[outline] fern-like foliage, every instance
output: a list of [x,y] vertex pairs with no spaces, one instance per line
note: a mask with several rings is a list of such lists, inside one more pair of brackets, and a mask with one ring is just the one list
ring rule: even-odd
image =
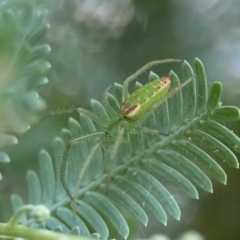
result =
[[[240,153],[240,139],[230,130],[224,126],[224,122],[240,120],[240,112],[238,108],[233,106],[222,106],[220,101],[222,86],[220,82],[214,82],[208,94],[207,81],[204,67],[199,59],[195,59],[194,64],[197,77],[183,89],[161,105],[155,112],[150,115],[142,130],[129,136],[129,140],[122,143],[118,150],[117,156],[113,163],[109,161],[109,154],[107,144],[97,150],[84,174],[80,190],[78,192],[78,205],[73,212],[71,203],[60,183],[60,168],[65,145],[70,139],[103,129],[91,121],[88,117],[81,115],[79,121],[69,118],[69,129],[62,129],[62,137],[56,137],[53,143],[54,154],[50,155],[46,150],[41,150],[39,154],[40,176],[33,171],[28,171],[27,176],[29,196],[29,203],[35,205],[41,203],[49,207],[52,213],[51,217],[41,226],[52,230],[88,236],[95,232],[105,239],[109,237],[109,226],[114,227],[119,236],[126,239],[129,233],[129,228],[126,220],[128,212],[146,227],[148,220],[148,213],[153,215],[161,223],[166,225],[168,214],[179,221],[181,213],[178,204],[163,182],[172,184],[191,198],[198,199],[198,188],[208,192],[213,192],[211,177],[221,183],[226,184],[227,178],[222,165],[238,168],[238,161],[234,152]],[[100,139],[81,143],[71,148],[67,169],[67,184],[73,193],[77,181],[79,172],[94,146]],[[122,86],[115,83],[113,93],[108,95],[107,100],[110,106],[106,109],[99,101],[92,100],[92,111],[98,115],[103,121],[109,121],[118,111],[121,100]],[[186,61],[182,64],[182,82],[195,74],[192,68]],[[180,84],[178,77],[172,70],[169,74],[173,89]],[[24,204],[20,196],[14,195],[12,200],[15,210]],[[144,128],[158,130],[161,134],[144,132]],[[31,220],[23,219],[21,223],[29,225],[34,224]],[[156,74],[150,73],[149,80],[155,78]],[[136,88],[141,85],[137,82]]]
[[[0,0],[0,65],[1,73],[0,80],[1,84],[0,97],[0,113],[1,117],[0,124],[0,149],[2,149],[7,145],[16,144],[18,141],[14,134],[24,133],[29,129],[31,124],[36,123],[39,112],[45,108],[45,101],[38,95],[37,90],[39,86],[48,82],[48,79],[44,76],[51,66],[47,61],[40,59],[50,51],[50,46],[45,44],[36,44],[45,34],[49,27],[45,20],[46,12],[38,8],[34,0]],[[10,160],[7,154],[1,150],[0,153],[0,162],[8,162]]]

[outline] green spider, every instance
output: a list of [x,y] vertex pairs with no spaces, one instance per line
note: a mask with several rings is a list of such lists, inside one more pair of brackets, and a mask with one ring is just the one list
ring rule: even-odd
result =
[[[156,134],[156,131],[150,129],[142,128],[142,124],[146,121],[149,115],[154,111],[167,99],[171,97],[193,80],[195,76],[190,78],[182,84],[175,88],[169,91],[171,81],[169,77],[164,77],[156,79],[142,86],[129,95],[128,90],[128,85],[145,71],[153,66],[164,63],[177,62],[181,62],[184,60],[176,59],[166,59],[164,60],[159,60],[148,63],[132,75],[127,78],[123,83],[122,94],[122,102],[119,108],[119,113],[112,117],[109,122],[102,121],[98,116],[91,112],[81,108],[74,108],[64,111],[54,111],[49,114],[52,115],[58,115],[67,113],[71,113],[76,111],[83,115],[87,116],[91,120],[105,129],[103,132],[94,132],[71,140],[66,144],[60,171],[60,179],[64,189],[69,197],[73,202],[77,203],[75,199],[76,194],[73,196],[68,187],[65,180],[65,172],[69,153],[72,146],[87,140],[98,139],[100,140],[92,148],[88,157],[84,162],[79,174],[78,182],[75,189],[75,194],[80,186],[80,184],[88,165],[97,150],[103,142],[111,143],[110,160],[109,158],[110,163],[113,162],[120,144],[124,141],[127,142],[127,134],[135,134],[141,130],[145,132]],[[104,98],[107,99],[107,93],[109,89],[107,89]]]

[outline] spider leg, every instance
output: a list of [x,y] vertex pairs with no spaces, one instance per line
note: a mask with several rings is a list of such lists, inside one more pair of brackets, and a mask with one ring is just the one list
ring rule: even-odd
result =
[[[95,132],[97,133],[93,133],[83,136],[71,140],[66,144],[63,156],[63,158],[60,170],[60,180],[62,184],[64,189],[69,197],[74,203],[75,201],[75,200],[70,191],[66,183],[65,178],[65,174],[67,163],[69,153],[72,146],[84,141],[95,139],[104,135],[106,133],[102,132]],[[89,155],[91,158],[96,150],[94,152]],[[84,165],[86,165],[87,164],[85,162]],[[84,167],[86,168],[88,166]],[[81,179],[80,180],[81,182]]]
[[114,85],[110,85],[104,92],[103,97],[103,103],[105,108],[111,117],[112,116],[113,116],[117,114],[118,112],[119,114],[119,105],[118,101],[114,98],[112,98],[112,96],[109,92],[111,88],[113,88]]
[[61,115],[72,114],[70,113],[78,112],[81,116],[81,114],[86,116],[92,120],[94,122],[104,127],[106,127],[106,122],[101,119],[95,114],[90,111],[87,110],[82,108],[72,107],[73,108],[58,110],[54,110],[50,112],[44,116],[43,117],[39,122],[39,124],[43,121],[50,116]]
[[155,135],[153,134],[158,135],[168,136],[170,135],[166,134],[154,129],[150,129],[145,127],[143,127],[139,129],[146,133],[152,134]]
[[77,111],[79,112],[80,116],[81,114],[86,116],[92,120],[94,122],[105,128],[107,125],[107,123],[101,119],[95,114],[90,111],[87,110],[82,108],[78,108]]
[[40,120],[38,124],[41,124],[44,120],[50,116],[60,115],[64,115],[73,113],[77,111],[77,108],[76,107],[72,107],[68,109],[61,109],[53,110],[43,116]]
[[152,105],[151,109],[149,109],[148,113],[145,114],[149,114],[160,106],[164,101],[173,96],[178,92],[184,87],[189,84],[189,83],[195,79],[196,75],[193,75],[193,76],[186,80],[185,82],[171,90],[162,98],[158,101]]
[[79,172],[78,180],[76,186],[75,185],[74,198],[73,196],[74,202],[78,202],[76,201],[77,197],[77,193],[80,188],[82,180],[84,176],[84,172],[85,173],[87,168],[91,161],[95,153],[100,146],[100,142],[99,142],[93,146],[86,160],[85,160],[83,165],[80,171]]
[[116,157],[117,152],[122,141],[124,135],[125,129],[124,127],[120,127],[118,131],[118,136],[117,134],[116,140],[112,149],[110,153],[110,158],[108,166],[109,173],[107,178],[106,185],[106,189],[108,189],[108,185],[110,184],[112,176],[111,172],[114,167],[114,161]]
[[108,97],[107,97],[109,92],[113,87],[113,85],[109,85],[111,86],[108,86],[105,90],[103,94],[103,103],[106,108],[109,104],[108,101]]
[[122,101],[124,101],[129,95],[128,91],[128,87],[129,83],[135,79],[144,72],[150,68],[157,65],[165,63],[176,62],[181,62],[184,60],[180,59],[166,59],[164,60],[158,60],[150,62],[145,65],[136,72],[128,77],[123,83],[123,88]]

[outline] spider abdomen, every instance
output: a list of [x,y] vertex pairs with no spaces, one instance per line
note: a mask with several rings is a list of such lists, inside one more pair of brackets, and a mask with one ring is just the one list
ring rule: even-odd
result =
[[171,81],[169,77],[163,77],[152,81],[144,85],[138,89],[136,90],[131,94],[129,96],[120,106],[120,111],[123,116],[130,119],[137,119],[145,112],[157,101],[163,97],[168,91],[170,87]]

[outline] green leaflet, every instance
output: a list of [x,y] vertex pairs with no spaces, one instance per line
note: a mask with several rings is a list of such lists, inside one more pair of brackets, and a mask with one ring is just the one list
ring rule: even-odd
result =
[[[131,198],[128,194],[127,195],[123,189],[123,191],[119,188],[113,185],[110,185],[108,189],[108,197],[110,198],[117,203],[121,205],[127,210],[140,222],[145,226],[147,226],[148,220],[147,214],[145,212],[138,204],[138,203]],[[104,193],[105,189],[106,191],[106,186],[104,186],[102,192]]]
[[225,106],[217,108],[212,112],[212,114],[211,118],[216,120],[219,121],[225,122],[232,121],[238,121],[240,118],[240,112],[239,108],[232,106]]
[[33,60],[43,57],[48,54],[51,50],[51,47],[47,44],[43,45],[41,45],[36,47],[32,49],[32,60]]
[[70,232],[71,235],[81,236],[80,230],[79,226],[77,226],[73,228],[72,229]]
[[151,81],[153,81],[159,78],[159,76],[155,73],[151,71],[150,72],[148,78],[149,83]]
[[45,24],[44,24],[37,29],[36,30],[36,31],[31,34],[28,38],[28,41],[32,43],[33,44],[35,43],[45,35],[50,27],[51,26],[47,23]]
[[109,105],[106,108],[110,115],[113,116],[117,115],[119,112],[119,105],[116,99],[112,94],[108,93],[107,92],[106,100]]
[[27,173],[27,179],[29,192],[28,190],[28,202],[31,204],[36,205],[41,202],[41,188],[40,181],[37,174],[33,171],[29,170]]
[[166,213],[162,207],[162,206],[158,201],[147,189],[143,187],[139,184],[123,177],[116,177],[114,180],[114,184],[121,188],[125,191],[127,190],[129,193],[133,194],[135,198],[139,199],[139,200],[142,204],[144,206],[150,211],[159,222],[166,226],[167,224],[167,217]]
[[41,175],[41,184],[43,188],[42,191],[42,204],[43,202],[46,206],[50,206],[52,205],[55,193],[55,176],[51,157],[49,153],[44,150],[41,150],[39,154],[39,159]]
[[186,178],[177,171],[163,163],[160,162],[155,159],[144,160],[145,169],[151,171],[151,173],[155,173],[162,177],[169,182],[170,182],[173,184],[192,198],[198,199],[198,193],[196,189],[192,183]]
[[61,232],[66,234],[70,232],[70,228],[66,226],[63,222],[56,218],[57,217],[50,216],[45,223],[46,223],[46,227],[49,229],[53,229],[55,231]]
[[106,110],[102,104],[97,101],[92,99],[91,102],[92,111],[101,119],[105,122],[108,122],[109,121],[109,117],[106,111]]
[[[23,200],[19,195],[15,194],[11,196],[11,201],[13,208],[15,214],[24,204],[24,201]],[[26,218],[26,214],[22,214],[19,220],[21,221],[19,222],[21,222],[25,221],[27,217]]]
[[204,121],[200,121],[200,125],[202,130],[207,132],[209,134],[214,136],[230,147],[230,148],[239,153],[240,153],[240,141],[239,137],[227,128],[224,126],[212,120],[206,121],[202,120]]
[[221,166],[214,161],[209,155],[199,148],[189,142],[182,140],[177,140],[172,143],[173,148],[178,152],[182,154],[187,156],[193,160],[198,162],[208,171],[209,171],[214,178],[221,183],[226,184],[227,178],[225,173]]
[[163,207],[171,216],[177,220],[179,220],[181,212],[175,200],[174,199],[165,187],[151,175],[144,171],[139,169],[133,168],[129,168],[128,171],[127,177],[128,177],[140,184],[144,186],[159,202]]
[[83,221],[76,215],[73,215],[73,213],[70,209],[61,207],[57,210],[57,215],[70,229],[73,226],[78,226],[81,236],[84,236],[89,237],[90,235],[90,234],[87,227]]
[[103,239],[107,239],[109,235],[109,231],[107,226],[103,219],[102,218],[95,209],[85,202],[83,201],[78,201],[79,206],[78,206],[76,210],[79,215],[89,224],[90,224],[93,229],[102,236]]
[[5,163],[10,162],[10,158],[9,157],[6,153],[2,152],[0,152],[0,161],[1,163]]
[[194,64],[196,71],[198,81],[196,82],[198,83],[197,86],[198,91],[197,92],[197,103],[196,114],[198,115],[204,112],[206,108],[208,94],[207,83],[207,79],[204,66],[202,62],[197,58],[194,60]]
[[114,83],[114,91],[116,98],[116,99],[119,105],[120,104],[122,103],[122,85],[118,84],[119,83]]
[[126,239],[129,233],[129,229],[127,224],[125,220],[119,211],[113,204],[108,201],[106,197],[97,193],[92,192],[88,192],[85,196],[85,199],[89,202],[108,219],[122,237]]
[[218,103],[219,103],[221,97],[222,91],[222,83],[218,82],[214,82],[211,88],[208,99],[207,104],[208,109],[210,110],[216,108]]
[[189,131],[187,132],[187,136],[197,144],[201,145],[215,153],[218,156],[222,159],[222,161],[226,162],[229,166],[237,168],[239,167],[239,164],[237,158],[231,150],[215,138],[208,134],[202,131],[198,130],[192,130],[194,131]]
[[206,174],[196,165],[182,155],[172,150],[160,150],[156,153],[158,154],[157,156],[160,161],[172,167],[183,174],[184,175],[190,180],[205,191],[213,193],[212,183]]
[[[183,117],[183,102],[182,93],[180,90],[176,95],[168,100],[169,114],[169,122],[170,120],[169,127],[170,125],[169,131],[171,132],[177,129],[181,126]],[[169,75],[172,83],[171,84],[171,88],[173,89],[180,85],[180,81],[177,75],[172,71],[171,71]]]
[[[190,121],[194,118],[196,109],[197,98],[196,89],[196,81],[195,79],[190,83],[182,90],[183,94],[183,110],[184,122],[186,122]],[[182,81],[182,82],[187,80],[189,78],[194,75],[194,71],[193,70],[188,62],[184,61],[182,65],[182,73],[184,78]]]

